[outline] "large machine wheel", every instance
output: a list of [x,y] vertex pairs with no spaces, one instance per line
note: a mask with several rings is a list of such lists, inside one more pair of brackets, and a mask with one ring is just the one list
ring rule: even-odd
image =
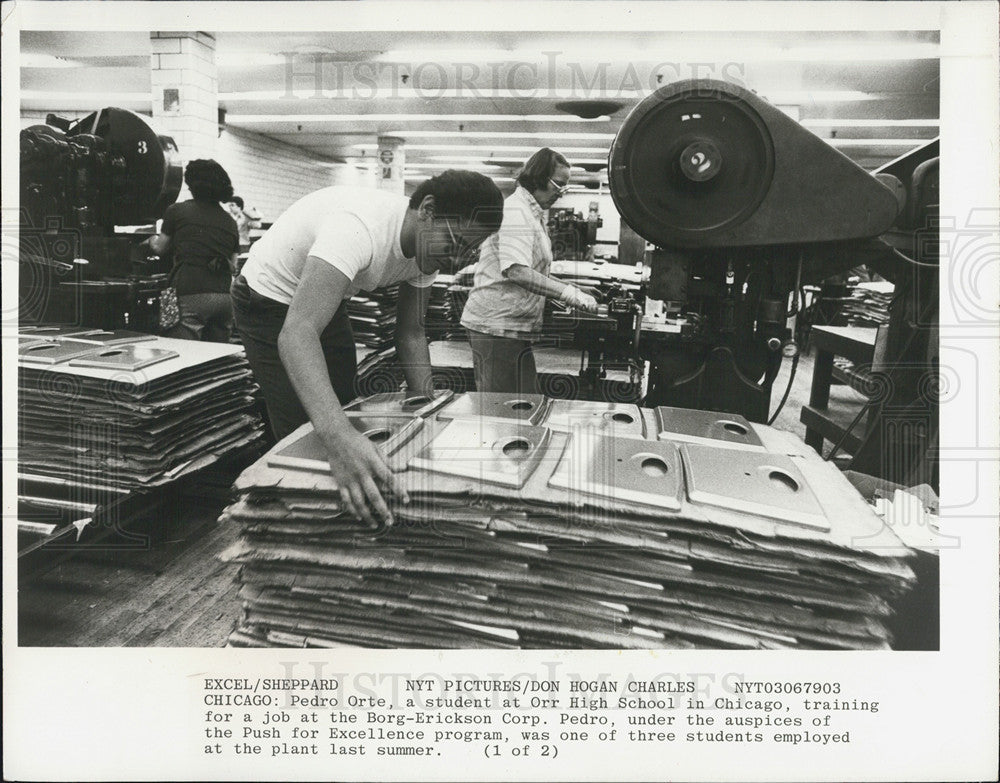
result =
[[721,82],[682,82],[664,87],[638,105],[623,124],[610,151],[609,174],[612,196],[620,213],[633,230],[659,246],[709,245],[713,233],[739,223],[756,210],[770,187],[774,169],[774,145],[764,119],[741,97],[746,90]]

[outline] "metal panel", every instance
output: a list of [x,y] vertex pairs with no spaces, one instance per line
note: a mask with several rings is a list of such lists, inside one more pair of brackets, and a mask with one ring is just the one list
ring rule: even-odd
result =
[[445,426],[441,432],[407,464],[410,467],[519,488],[526,482],[544,452],[550,433],[549,429],[516,423],[482,420],[455,419]]
[[[348,420],[358,432],[367,437],[387,456],[391,455],[418,432],[424,423],[423,419],[398,417],[352,416]],[[309,430],[305,435],[268,456],[268,465],[272,467],[285,467],[320,472],[329,472],[325,448],[315,430]]]
[[660,439],[698,443],[706,445],[724,445],[733,448],[761,451],[765,450],[763,444],[751,425],[742,415],[662,406],[655,409]]
[[57,342],[40,342],[23,345],[19,345],[18,352],[19,361],[27,363],[51,365],[64,362],[90,354],[96,353],[98,349],[94,345],[79,343]]
[[438,412],[438,420],[450,420],[456,418],[492,419],[507,421],[517,421],[537,426],[544,418],[547,412],[548,400],[541,394],[515,395],[504,393],[484,393],[470,392],[458,396]]
[[356,414],[382,416],[425,417],[444,406],[453,396],[453,392],[449,390],[435,392],[434,398],[420,395],[413,395],[403,392],[382,393],[353,401],[344,407],[344,411],[350,415]]
[[690,444],[680,446],[687,484],[687,495],[692,502],[722,507],[745,513],[757,514],[825,531],[830,530],[830,524],[807,481],[791,459],[782,455]]
[[23,347],[28,345],[51,342],[55,342],[54,341],[44,336],[18,335],[18,348]]
[[105,350],[98,349],[92,354],[68,362],[73,367],[89,367],[120,370],[134,372],[138,370],[180,356],[176,351],[130,344],[109,347]]
[[682,481],[681,463],[677,447],[673,443],[604,436],[590,429],[575,429],[570,437],[556,469],[548,482],[550,486],[614,500],[624,500],[663,509],[679,510]]
[[549,406],[549,414],[544,422],[544,426],[561,431],[567,431],[575,427],[586,427],[599,432],[618,437],[635,437],[642,438],[644,434],[644,424],[639,408],[634,404],[572,400],[552,400]]
[[80,326],[62,325],[31,325],[29,326],[21,326],[18,331],[22,334],[26,334],[32,336],[44,337],[47,339],[57,339],[71,336],[76,337],[101,331],[100,329],[94,328],[88,328]]
[[64,335],[65,338],[78,342],[82,342],[100,346],[110,346],[158,340],[155,335],[140,333],[124,330],[107,331],[103,330],[93,330],[82,334]]

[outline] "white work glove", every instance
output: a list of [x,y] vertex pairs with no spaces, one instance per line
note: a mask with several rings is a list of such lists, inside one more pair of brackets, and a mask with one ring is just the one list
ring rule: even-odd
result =
[[572,285],[567,285],[560,294],[559,301],[574,309],[596,314],[598,310],[598,304],[595,298]]

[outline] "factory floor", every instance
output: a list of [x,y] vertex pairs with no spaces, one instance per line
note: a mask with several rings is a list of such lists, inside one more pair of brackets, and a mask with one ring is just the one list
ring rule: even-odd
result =
[[[19,589],[18,643],[22,646],[143,646],[218,647],[224,645],[241,612],[236,577],[237,566],[221,563],[216,556],[236,539],[235,526],[215,522],[226,501],[226,492],[210,491],[179,496],[146,517],[130,523],[127,537],[111,535],[85,549],[36,553],[51,557],[51,562],[44,562],[30,578],[23,575]],[[804,438],[805,431],[798,419],[801,408],[808,400],[814,359],[806,354],[800,359],[790,395],[774,426]],[[830,408],[836,420],[849,423],[860,406],[862,397],[849,388],[838,386],[832,390]],[[791,362],[786,360],[772,390],[772,412],[786,389]]]

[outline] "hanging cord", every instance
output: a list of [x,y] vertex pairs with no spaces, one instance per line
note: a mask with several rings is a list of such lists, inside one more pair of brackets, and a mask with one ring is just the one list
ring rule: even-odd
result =
[[[783,395],[775,411],[768,421],[768,426],[772,426],[786,403],[793,385],[801,351],[796,350],[790,370],[790,376]],[[801,280],[803,257],[800,251],[798,262],[796,280],[794,291],[793,308],[786,314],[786,318],[797,317],[804,301],[804,294],[801,284]],[[797,329],[797,320],[791,331],[793,343],[795,343],[795,333]]]
[[776,410],[767,422],[768,426],[772,426],[783,408],[790,394],[796,374],[796,370],[799,362],[800,352],[797,352],[793,358],[790,370],[790,376],[783,395]]

